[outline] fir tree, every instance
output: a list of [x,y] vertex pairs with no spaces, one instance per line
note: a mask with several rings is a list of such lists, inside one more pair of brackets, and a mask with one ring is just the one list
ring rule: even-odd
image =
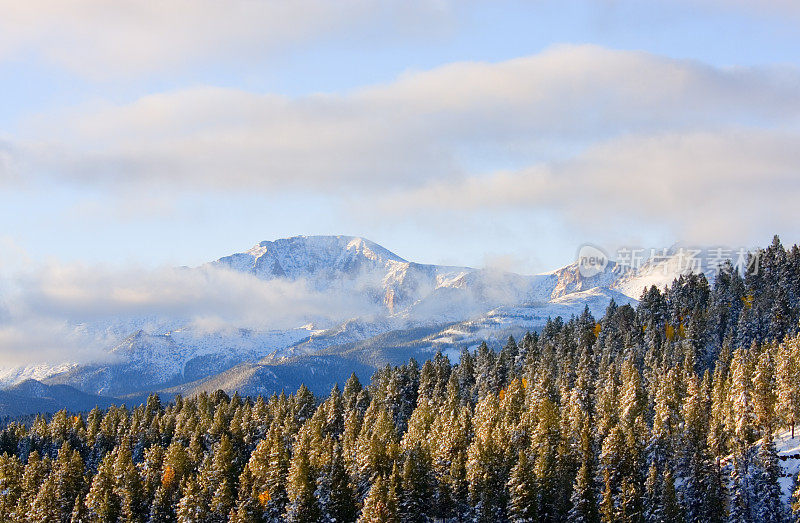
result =
[[321,517],[319,505],[315,495],[316,485],[308,454],[308,443],[307,439],[298,442],[292,459],[287,486],[287,494],[289,502],[287,506],[286,518],[287,522],[308,523],[319,521]]
[[791,499],[792,519],[793,522],[796,523],[800,522],[800,472],[794,480],[794,486]]
[[780,523],[783,519],[783,510],[781,506],[781,494],[779,482],[781,472],[777,453],[772,435],[768,434],[762,441],[758,452],[757,465],[755,472],[753,499],[753,518],[764,523]]
[[185,483],[183,490],[183,495],[178,503],[176,513],[178,523],[192,523],[202,521],[206,521],[210,518],[210,514],[206,500],[203,491],[196,478],[189,478]]
[[115,454],[109,453],[103,459],[97,472],[94,477],[89,491],[86,498],[86,506],[89,516],[94,520],[102,522],[116,522],[122,513],[121,504],[118,494],[115,488],[116,484],[114,471],[115,459]]
[[800,336],[796,336],[787,340],[778,347],[777,375],[777,387],[778,409],[782,419],[790,428],[792,439],[795,435],[795,426],[800,417]]
[[358,523],[399,523],[396,494],[389,487],[388,483],[383,477],[378,476],[373,483],[366,498],[360,515],[358,519]]
[[538,521],[538,513],[537,509],[538,497],[534,472],[534,468],[525,451],[520,451],[517,462],[511,472],[508,484],[508,489],[510,494],[509,507],[509,516],[513,521],[523,523],[530,523]]
[[326,464],[318,480],[317,490],[324,519],[331,522],[347,522],[356,520],[357,510],[354,492],[350,483],[345,464],[341,444],[337,441],[330,441],[329,446],[329,452]]

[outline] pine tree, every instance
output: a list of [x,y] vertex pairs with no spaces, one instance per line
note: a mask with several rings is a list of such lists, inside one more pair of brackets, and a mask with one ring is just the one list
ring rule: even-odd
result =
[[580,446],[581,463],[574,484],[571,498],[572,506],[569,513],[569,520],[578,523],[596,523],[600,521],[597,502],[598,498],[595,485],[595,457],[590,429],[587,425],[581,433]]
[[684,521],[684,516],[682,508],[679,503],[677,496],[673,474],[668,468],[664,473],[661,496],[663,504],[663,522],[680,523]]
[[364,505],[358,520],[359,523],[399,523],[396,494],[389,487],[389,482],[379,475],[372,484],[368,494],[364,501]]
[[800,417],[800,335],[787,340],[779,346],[777,353],[777,386],[778,410],[784,422],[790,426],[792,439],[795,435],[795,426]]
[[687,521],[721,521],[724,511],[722,500],[721,483],[714,467],[713,460],[708,448],[708,436],[709,412],[711,403],[708,379],[708,372],[702,384],[698,383],[697,376],[690,370],[688,378],[687,397],[683,407],[684,427],[682,437],[682,448],[679,463],[685,482],[683,489],[683,500],[686,510]]
[[309,459],[308,439],[302,439],[296,443],[294,454],[292,458],[287,486],[287,494],[289,502],[286,511],[286,518],[287,522],[309,523],[321,520],[321,514],[318,502],[315,496],[316,485],[313,471]]
[[545,397],[539,403],[538,407],[539,421],[532,439],[533,451],[535,455],[535,462],[534,469],[539,499],[537,509],[540,517],[546,520],[556,519],[559,510],[558,503],[558,495],[559,479],[557,475],[558,469],[558,449],[560,441],[560,425],[557,408],[551,400]]
[[732,488],[731,489],[730,512],[730,521],[734,523],[746,523],[752,521],[753,517],[752,497],[754,488],[750,472],[752,456],[752,449],[748,446],[738,448],[734,454],[731,475]]
[[623,439],[619,426],[614,426],[603,442],[600,460],[602,465],[603,483],[602,498],[600,506],[601,515],[604,522],[613,522],[621,518],[621,507],[624,447]]
[[248,467],[252,474],[253,488],[253,497],[259,500],[266,514],[275,519],[282,517],[287,503],[286,484],[289,467],[289,455],[282,428],[279,423],[273,423],[265,440],[260,441],[252,454],[248,463]]
[[349,412],[356,408],[358,397],[363,389],[363,387],[355,373],[353,372],[346,382],[344,387],[343,394],[344,409]]
[[485,342],[482,342],[477,349],[475,359],[475,385],[477,389],[477,398],[483,398],[490,394],[496,394],[499,390],[497,378],[495,371],[495,355]]
[[369,488],[369,482],[378,475],[388,476],[399,451],[395,426],[389,414],[377,401],[373,401],[365,414],[363,425],[356,444],[357,452],[356,459],[358,466],[357,476],[359,491],[364,494]]
[[145,499],[145,504],[151,506],[155,495],[155,491],[161,483],[165,450],[160,444],[154,444],[143,451],[143,461],[139,466],[142,478],[143,495]]
[[120,517],[123,521],[134,522],[143,520],[146,513],[144,506],[144,500],[141,482],[138,472],[133,463],[130,449],[126,441],[117,448],[113,469],[114,479],[114,495],[119,499],[120,507]]
[[65,442],[61,447],[54,465],[54,469],[46,479],[33,502],[32,511],[32,519],[44,521],[68,521],[71,515],[75,498],[81,494],[83,483],[83,475],[84,469],[83,462],[78,452],[71,449],[69,443]]
[[623,361],[621,373],[622,377],[622,389],[620,401],[620,425],[624,442],[624,447],[622,463],[622,476],[620,507],[623,518],[628,521],[641,521],[643,517],[643,493],[645,462],[645,445],[648,438],[648,430],[645,418],[647,403],[647,396],[643,389],[640,374],[634,363],[632,354]]
[[729,407],[728,368],[730,357],[730,353],[727,343],[722,348],[713,373],[712,399],[709,425],[707,440],[710,452],[715,459],[716,475],[721,475],[720,459],[728,453],[731,436],[729,424]]
[[0,492],[4,493],[0,498],[0,520],[5,521],[9,521],[13,518],[15,506],[22,496],[22,480],[24,467],[21,461],[17,456],[4,453],[0,457]]
[[[69,523],[85,523],[89,521],[89,515],[84,502],[84,498],[80,493],[76,498],[73,503],[73,509],[69,519]],[[164,521],[169,521],[167,520],[161,520]]]
[[42,486],[42,488],[34,500],[29,514],[32,521],[62,521],[62,511],[59,502],[54,479],[54,475],[50,475]]
[[526,451],[520,451],[517,462],[511,472],[508,484],[508,489],[510,494],[509,507],[509,516],[513,521],[523,523],[530,523],[538,521],[538,514],[537,507],[538,497],[533,465],[527,456]]
[[233,523],[260,523],[263,519],[264,507],[259,497],[262,493],[254,489],[253,476],[247,464],[239,478],[238,487],[239,493],[235,508],[231,509],[229,521]]
[[327,522],[347,522],[356,520],[357,510],[354,492],[350,483],[345,465],[341,443],[332,440],[329,444],[329,452],[327,462],[317,482],[317,490],[323,515]]
[[800,523],[800,473],[797,474],[799,475],[795,478],[791,501],[792,515],[792,519],[793,523]]
[[681,408],[682,400],[680,376],[675,368],[671,368],[665,373],[661,373],[656,382],[653,423],[649,448],[650,453],[658,463],[659,467],[666,461],[671,460],[676,450],[679,428],[682,421],[682,415]]
[[497,521],[505,518],[508,498],[507,483],[508,474],[513,465],[509,459],[507,443],[508,439],[507,433],[499,418],[498,398],[490,393],[476,406],[475,421],[475,435],[467,451],[467,478],[469,485],[469,495],[477,521]]
[[167,487],[166,489],[162,484],[156,487],[151,507],[150,505],[149,521],[171,522],[176,520],[175,508],[180,498],[176,495],[179,491],[176,489],[173,491]]
[[734,355],[731,366],[731,379],[730,390],[732,415],[733,419],[734,435],[739,445],[748,445],[756,441],[756,422],[753,401],[752,378],[752,366],[750,354],[750,349],[738,349]]
[[645,503],[644,518],[647,523],[661,523],[664,519],[664,509],[662,495],[662,488],[661,479],[657,465],[654,461],[650,465],[645,485]]
[[178,523],[193,523],[210,519],[210,514],[206,500],[203,491],[196,478],[192,477],[187,480],[183,489],[183,495],[178,503],[176,513]]
[[758,454],[754,485],[755,489],[753,493],[754,506],[753,515],[759,522],[768,523],[778,523],[782,522],[781,492],[779,482],[781,471],[777,453],[772,435],[768,434],[762,441]]
[[759,435],[762,435],[775,429],[776,421],[775,367],[772,355],[772,348],[768,345],[763,347],[756,363],[753,378],[753,404],[755,417]]
[[116,522],[122,513],[121,501],[115,488],[116,484],[114,470],[114,465],[117,457],[112,453],[108,453],[101,462],[100,467],[94,477],[89,491],[86,498],[86,507],[89,515],[93,520],[103,522]]
[[209,507],[210,511],[210,521],[219,522],[224,522],[228,520],[231,512],[235,506],[235,494],[230,480],[226,478],[218,486],[214,491],[212,495]]
[[423,522],[428,520],[427,516],[433,491],[432,487],[431,468],[427,453],[419,444],[407,451],[403,464],[401,481],[402,491],[399,508],[399,516],[403,522]]

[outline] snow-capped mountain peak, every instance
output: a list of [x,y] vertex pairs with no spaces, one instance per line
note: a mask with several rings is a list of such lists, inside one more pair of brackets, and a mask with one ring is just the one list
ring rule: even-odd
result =
[[289,238],[261,242],[249,250],[221,258],[212,264],[244,272],[250,272],[263,279],[282,278],[290,279],[324,277],[328,279],[370,270],[383,269],[398,264],[407,264],[407,261],[372,241],[360,237],[346,236],[297,236]]

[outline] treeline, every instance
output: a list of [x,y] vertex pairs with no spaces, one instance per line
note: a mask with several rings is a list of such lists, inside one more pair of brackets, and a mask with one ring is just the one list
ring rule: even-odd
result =
[[31,426],[11,422],[0,433],[0,521],[126,521],[345,522],[502,521],[763,522],[800,521],[800,504],[795,497],[795,513],[780,495],[781,468],[772,434],[800,421],[800,249],[784,249],[778,240],[759,254],[759,272],[741,277],[727,265],[712,288],[702,275],[678,278],[668,289],[646,289],[637,308],[612,304],[598,321],[587,310],[577,318],[551,320],[540,332],[509,340],[497,353],[484,344],[473,352],[464,349],[457,365],[439,353],[420,367],[415,361],[378,371],[366,387],[354,376],[319,400],[303,386],[294,394],[252,399],[215,392],[163,404],[155,395],[137,409],[115,408],[77,416],[61,411],[48,420],[40,415]]

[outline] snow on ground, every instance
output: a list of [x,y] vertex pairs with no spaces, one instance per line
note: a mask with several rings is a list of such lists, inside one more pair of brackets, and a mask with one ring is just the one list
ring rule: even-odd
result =
[[775,435],[775,443],[783,473],[780,479],[781,488],[784,502],[788,503],[794,487],[794,482],[800,472],[800,427],[795,427],[795,437],[791,438],[791,430],[787,428]]
[[0,386],[4,388],[31,379],[40,380],[58,373],[65,372],[72,368],[77,364],[68,362],[55,365],[44,364],[6,368],[0,368]]
[[[791,438],[791,428],[782,429],[773,435],[775,445],[782,471],[779,481],[782,495],[782,502],[788,506],[795,486],[795,481],[800,471],[800,426],[795,427],[795,437]],[[730,454],[721,460],[724,472],[730,476],[733,458]],[[763,440],[759,440],[754,446],[757,452]]]

